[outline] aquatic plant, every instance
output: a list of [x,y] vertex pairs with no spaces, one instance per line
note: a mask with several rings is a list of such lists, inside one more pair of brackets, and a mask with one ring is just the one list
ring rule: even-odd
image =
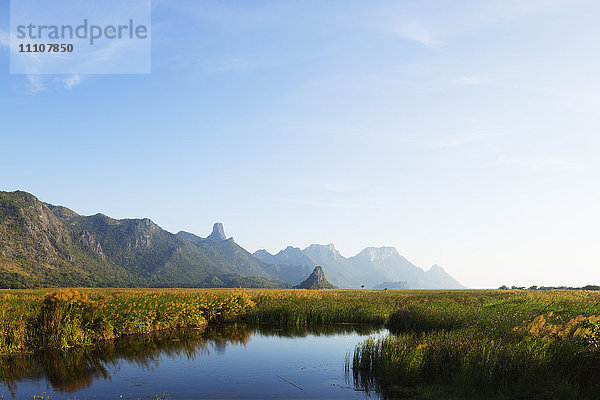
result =
[[597,347],[600,330],[598,326],[600,306],[597,294],[555,292],[542,294],[511,292],[508,297],[482,292],[471,292],[471,298],[461,298],[448,292],[442,295],[420,296],[401,305],[400,309],[390,316],[388,327],[395,333],[379,340],[369,340],[358,345],[348,362],[356,385],[366,390],[380,392],[384,398],[401,396],[408,389],[426,393],[433,390],[436,398],[514,398],[565,399],[600,398],[600,351]]

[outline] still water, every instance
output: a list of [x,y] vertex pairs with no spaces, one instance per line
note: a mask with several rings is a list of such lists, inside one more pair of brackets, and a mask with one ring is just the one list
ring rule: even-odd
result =
[[[367,326],[345,325],[331,325],[315,329],[284,330],[240,325],[210,327],[205,330],[173,331],[141,337],[127,337],[92,348],[75,349],[65,352],[44,352],[0,359],[0,398],[31,399],[42,394],[45,399],[173,399],[221,398],[364,399],[368,395],[355,387],[345,370],[345,355],[351,354],[357,344],[367,338],[385,335],[388,331]],[[370,392],[370,398],[377,398],[376,394]]]

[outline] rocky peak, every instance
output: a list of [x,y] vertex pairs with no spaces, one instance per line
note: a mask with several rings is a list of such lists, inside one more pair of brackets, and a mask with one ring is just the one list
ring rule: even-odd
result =
[[127,249],[151,249],[153,236],[160,231],[160,227],[151,220],[147,218],[142,219],[124,220],[114,220],[107,217],[111,223],[124,226],[129,235]]
[[274,256],[265,249],[258,249],[253,255],[258,258],[261,259],[268,257],[272,257]]
[[311,275],[312,276],[314,276],[317,280],[321,281],[325,280],[325,275],[323,270],[321,266],[316,266],[313,271]]
[[286,249],[282,250],[277,253],[277,257],[278,256],[286,258],[293,256],[303,255],[302,251],[300,248],[291,246],[287,246]]
[[219,240],[223,241],[227,239],[226,235],[225,234],[223,224],[219,222],[218,222],[214,224],[212,232],[208,237],[208,239]]
[[79,242],[88,247],[92,251],[99,257],[104,260],[105,258],[101,245],[93,234],[84,229],[81,232],[79,236]]
[[340,255],[335,246],[333,243],[326,245],[312,244],[303,251],[307,251],[321,254],[331,256],[336,256]]
[[30,194],[22,191],[0,192],[0,253],[7,257],[18,254],[25,257],[34,257],[49,262],[63,257],[69,259],[70,255],[66,249],[70,236],[64,226],[52,212],[49,207]]
[[395,247],[381,247],[377,248],[373,247],[368,247],[359,253],[358,256],[366,258],[370,260],[371,262],[384,260],[389,258],[398,257],[399,255]]
[[158,230],[159,228],[159,226],[150,219],[148,218],[143,218],[141,221],[141,225],[142,225],[152,230]]
[[55,206],[51,204],[47,203],[44,203],[52,212],[55,215],[59,218],[67,221],[70,222],[75,219],[80,217],[80,215],[66,207],[62,206]]
[[336,287],[328,282],[326,278],[323,270],[321,266],[316,266],[311,274],[307,279],[294,288],[301,289],[332,289]]
[[144,219],[133,220],[133,223],[135,231],[147,235],[151,235],[159,231],[160,231],[160,227],[156,224],[149,218],[142,218]]
[[445,275],[446,273],[444,269],[437,264],[434,264],[427,272],[428,274]]

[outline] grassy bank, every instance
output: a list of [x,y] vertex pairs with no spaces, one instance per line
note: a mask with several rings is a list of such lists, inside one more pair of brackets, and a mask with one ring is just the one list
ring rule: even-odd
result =
[[238,290],[137,290],[91,289],[79,290],[66,289],[56,291],[32,290],[24,291],[18,290],[0,291],[0,354],[5,354],[47,348],[61,349],[92,344],[124,335],[139,334],[174,328],[203,326],[210,322],[235,320],[252,307],[253,303],[246,292]]
[[131,334],[137,334],[179,327],[200,326],[210,323],[241,321],[256,324],[285,327],[307,327],[333,323],[368,323],[383,324],[397,306],[398,293],[379,291],[331,290],[322,291],[302,290],[164,289],[69,289],[53,291],[41,290],[0,290],[0,354],[4,354],[46,348],[65,348],[93,344],[103,340]]
[[564,399],[600,399],[600,328],[598,324],[600,312],[600,295],[590,292],[555,292],[551,293],[477,291],[473,292],[436,292],[417,294],[401,303],[396,311],[390,315],[387,326],[394,334],[376,341],[368,340],[356,348],[350,363],[356,384],[366,389],[383,393],[385,397],[395,398],[415,390],[425,396],[429,391],[432,398]]

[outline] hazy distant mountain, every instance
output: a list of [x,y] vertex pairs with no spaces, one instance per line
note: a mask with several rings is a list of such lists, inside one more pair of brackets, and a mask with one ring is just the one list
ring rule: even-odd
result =
[[262,261],[272,264],[272,263],[276,263],[276,260],[275,255],[270,254],[267,250],[263,249],[259,249],[261,250],[257,250],[253,255],[254,257]]
[[384,283],[397,286],[405,285],[401,288],[439,288],[458,289],[464,287],[437,265],[427,272],[414,265],[398,253],[394,247],[366,248],[355,256],[348,258],[343,257],[335,248],[334,244],[324,245],[314,244],[302,250],[290,246],[274,255],[262,250],[254,253],[255,257],[267,262],[282,262],[286,260],[290,262],[302,263],[306,265],[321,265],[330,282],[338,287],[357,288],[363,285],[370,287],[380,286]]
[[437,265],[433,267],[427,272],[411,263],[404,257],[398,254],[397,250],[393,247],[387,247],[373,248],[372,247],[364,250],[357,255],[348,259],[360,270],[368,273],[360,277],[366,286],[374,286],[382,282],[398,282],[402,281],[406,282],[409,288],[417,288],[428,289],[432,288],[449,289],[458,289],[465,288]]
[[370,247],[365,249],[355,256],[348,260],[362,273],[358,278],[362,283],[369,287],[374,286],[384,281],[407,281],[410,287],[419,287],[416,283],[423,273],[423,270],[410,263],[406,258],[398,254],[397,250],[393,247],[382,247],[378,248]]
[[273,255],[263,250],[255,252],[254,256],[266,262],[272,262],[301,265],[307,268],[309,272],[304,277],[317,265],[321,265],[329,278],[330,282],[339,287],[361,287],[356,275],[360,275],[353,264],[336,250],[334,244],[324,245],[320,245],[314,244],[301,251],[299,248],[289,246],[275,255]]
[[440,267],[436,265],[426,272],[410,263],[392,247],[368,248],[353,257],[345,258],[332,245],[312,245],[303,250],[291,246],[273,255],[264,250],[251,254],[225,235],[223,225],[216,222],[210,235],[205,238],[183,231],[175,234],[165,231],[149,219],[129,219],[117,220],[102,214],[82,216],[67,208],[43,203],[30,193],[18,192],[0,192],[0,287],[68,286],[179,287],[227,287],[234,286],[257,287],[289,287],[300,284],[317,265],[321,266],[331,283],[340,287],[374,286],[382,282],[395,282],[406,281],[409,288],[459,288],[463,287]]
[[461,285],[439,265],[435,264],[426,273],[429,282],[435,282],[436,288],[465,288]]
[[279,264],[276,262],[266,262],[252,255],[234,241],[232,237],[227,240],[222,223],[215,223],[212,232],[206,239],[187,232],[182,231],[177,234],[191,242],[214,260],[218,260],[222,265],[226,265],[231,272],[244,276],[254,276],[288,283],[294,285],[302,281],[310,271],[307,273],[308,266],[302,266]]
[[311,274],[301,283],[294,288],[301,289],[335,289],[336,287],[327,281],[323,270],[321,266],[316,266]]
[[400,281],[396,282],[384,282],[380,284],[373,287],[375,289],[409,289],[408,283],[405,281]]
[[360,287],[361,283],[357,275],[361,275],[363,271],[358,271],[353,264],[339,253],[333,244],[323,245],[313,244],[303,250],[303,253],[311,259],[315,265],[321,265],[331,283],[339,287]]
[[294,285],[296,285],[303,281],[311,272],[316,264],[302,252],[299,248],[288,246],[286,249],[282,250],[275,255],[271,254],[264,249],[257,251],[252,255],[262,261],[271,264],[271,274],[279,279]]
[[313,266],[314,261],[304,254],[300,249],[296,247],[288,246],[286,249],[282,250],[275,255],[270,254],[265,250],[259,250],[254,253],[254,256],[266,262],[276,264],[299,265]]

